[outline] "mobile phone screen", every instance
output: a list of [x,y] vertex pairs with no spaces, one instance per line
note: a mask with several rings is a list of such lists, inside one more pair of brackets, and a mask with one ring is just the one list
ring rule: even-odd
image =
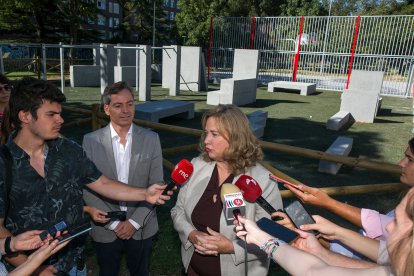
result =
[[299,235],[295,232],[265,217],[263,217],[256,222],[258,226],[260,229],[274,237],[284,241],[284,242],[289,243],[295,240]]
[[70,230],[66,233],[63,235],[59,237],[56,238],[59,239],[58,245],[68,240],[70,240],[83,234],[84,234],[88,233],[91,229],[91,227],[90,223],[88,223],[75,228]]
[[[301,225],[308,224],[314,224],[315,222],[311,215],[307,212],[304,206],[300,202],[296,200],[286,207],[285,210],[286,213],[295,226],[296,228],[300,228]],[[316,235],[319,233],[316,231],[306,231],[308,232]]]

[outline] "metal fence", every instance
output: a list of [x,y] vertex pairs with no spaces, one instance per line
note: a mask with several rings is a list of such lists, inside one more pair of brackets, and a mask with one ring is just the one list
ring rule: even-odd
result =
[[234,48],[260,49],[258,81],[263,84],[278,80],[309,82],[317,83],[317,88],[340,91],[347,88],[352,69],[385,71],[385,75],[381,95],[404,97],[411,97],[413,92],[414,58],[414,16],[351,16],[349,17],[285,17],[245,18],[223,17],[211,19],[209,58],[208,62],[212,78],[224,78],[231,77]]

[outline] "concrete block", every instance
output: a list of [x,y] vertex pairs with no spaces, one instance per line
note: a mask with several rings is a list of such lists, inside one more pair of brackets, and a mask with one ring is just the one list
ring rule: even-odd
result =
[[143,49],[139,51],[139,101],[150,101],[151,99],[151,65],[152,55],[151,46],[147,45],[141,45],[139,46]]
[[[342,156],[348,156],[351,150],[352,150],[353,142],[353,138],[345,136],[339,136],[334,142],[326,151],[326,153]],[[337,163],[331,162],[324,160],[320,160],[319,165],[318,171],[321,172],[328,173],[334,175],[336,175],[340,169],[342,165],[341,163]]]
[[201,47],[196,47],[183,46],[181,49],[181,57],[180,80],[180,90],[195,91],[200,91],[200,86],[201,78],[200,80],[201,57]]
[[348,89],[357,90],[373,93],[378,96],[381,90],[384,76],[384,72],[382,71],[372,71],[356,70],[352,70],[350,81],[348,87]]
[[350,113],[346,111],[340,111],[338,112],[330,118],[328,119],[327,124],[327,129],[336,131],[341,130],[344,126],[348,125],[349,121],[352,119]]
[[257,79],[258,74],[259,58],[259,50],[245,49],[235,49],[234,52],[233,74],[232,78],[237,80],[244,79]]
[[117,59],[116,48],[115,50],[114,45],[108,44],[101,44],[100,53],[100,78],[101,94],[103,94],[105,88],[109,85],[114,83],[114,66],[116,65]]
[[130,85],[128,86],[135,87],[136,85],[136,66],[115,66],[114,69],[114,82],[125,81]]
[[100,83],[100,67],[97,65],[74,65],[70,66],[70,83],[71,87],[99,87]]
[[220,90],[207,93],[207,104],[217,105],[220,104],[226,104],[243,105],[255,102],[257,89],[256,84],[256,79],[246,79],[236,80],[232,78],[230,79],[224,79],[221,81]]
[[152,81],[156,81],[158,82],[162,81],[162,64],[152,64],[151,67],[151,79]]
[[370,93],[366,93],[356,90],[349,89],[344,91],[341,97],[341,102],[340,111],[344,111],[349,112],[352,116],[357,122],[372,123],[374,122],[375,117],[378,107],[378,100],[379,100],[378,96],[374,95]]
[[186,101],[182,101],[172,100],[167,99],[167,100],[154,101],[136,105],[135,108],[135,118],[154,122],[158,122],[159,119],[171,116],[176,116],[188,119],[194,118],[194,103]]
[[207,99],[206,103],[209,105],[219,105],[220,103],[220,90],[216,90],[214,91],[209,91],[207,94]]
[[316,92],[316,83],[293,82],[288,81],[275,81],[277,82],[272,82],[268,83],[268,92],[274,92],[276,88],[286,89],[291,90],[300,90],[300,95],[305,96],[313,94]]

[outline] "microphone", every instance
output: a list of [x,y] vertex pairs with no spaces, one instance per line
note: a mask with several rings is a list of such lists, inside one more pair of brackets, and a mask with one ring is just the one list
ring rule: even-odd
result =
[[259,204],[267,213],[272,214],[272,213],[278,211],[272,207],[261,195],[262,195],[262,190],[258,183],[251,177],[247,175],[241,175],[239,179],[235,182],[235,184],[241,191],[243,196],[247,201],[251,202],[255,202]]
[[245,211],[246,205],[243,199],[242,193],[241,193],[239,188],[232,184],[225,183],[221,185],[220,197],[223,204],[223,210],[225,217],[227,221],[232,221],[237,218],[238,215],[245,216]]
[[176,186],[180,186],[184,184],[191,176],[193,172],[193,167],[192,163],[185,159],[184,159],[179,162],[176,165],[171,173],[171,180],[166,187],[163,192],[162,195],[167,195],[167,192],[171,190]]

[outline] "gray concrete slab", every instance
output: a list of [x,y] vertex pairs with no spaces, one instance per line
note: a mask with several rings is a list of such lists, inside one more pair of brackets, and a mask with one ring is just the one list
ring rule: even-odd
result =
[[294,90],[298,90],[300,91],[300,95],[305,96],[313,94],[316,92],[316,83],[306,83],[300,82],[280,81],[275,81],[277,82],[272,82],[268,83],[268,92],[275,92],[275,89],[279,88],[283,89]]
[[70,71],[70,83],[71,87],[98,87],[100,84],[100,67],[97,65],[71,65],[69,69]]
[[165,99],[167,100],[154,101],[141,104],[135,105],[135,118],[154,122],[158,122],[159,119],[171,116],[176,116],[188,119],[194,118],[194,103],[187,101],[183,101],[173,100]]
[[332,130],[338,131],[342,129],[346,126],[347,126],[349,122],[352,118],[350,113],[346,111],[340,111],[338,112],[330,118],[328,119],[327,124],[327,129]]
[[[326,151],[326,153],[342,156],[348,156],[351,150],[352,150],[353,142],[353,138],[345,136],[339,136]],[[319,165],[318,171],[321,172],[328,173],[334,175],[336,175],[340,169],[342,165],[341,163],[337,163],[331,162],[324,160],[320,160]]]

